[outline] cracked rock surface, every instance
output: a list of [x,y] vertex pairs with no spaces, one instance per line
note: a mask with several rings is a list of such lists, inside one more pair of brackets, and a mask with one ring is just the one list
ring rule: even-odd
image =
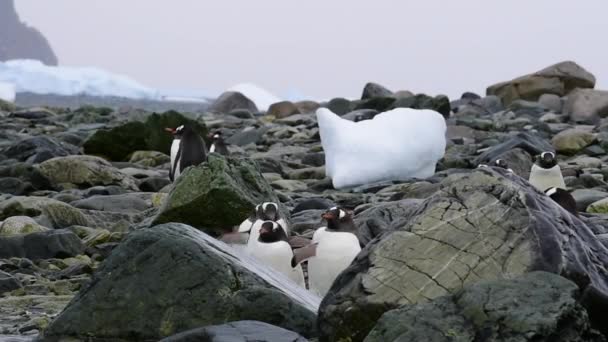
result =
[[608,250],[593,234],[590,222],[586,223],[569,214],[549,198],[536,191],[524,180],[506,172],[490,169],[452,175],[443,180],[439,191],[423,202],[401,227],[371,242],[359,255],[347,270],[340,275],[323,301],[319,313],[319,327],[322,341],[334,341],[342,339],[362,340],[384,312],[408,304],[422,303],[460,290],[464,286],[484,280],[509,279],[537,270],[559,274],[575,282],[582,290],[581,300],[593,316],[594,310],[605,310],[608,304],[608,273],[605,267],[608,261]]

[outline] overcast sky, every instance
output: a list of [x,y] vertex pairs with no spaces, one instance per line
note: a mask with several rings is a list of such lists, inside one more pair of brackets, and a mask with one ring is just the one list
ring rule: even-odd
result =
[[16,0],[16,4],[22,20],[40,29],[51,43],[62,65],[77,66],[97,66],[114,72],[128,75],[146,85],[161,89],[198,89],[212,95],[240,82],[253,82],[281,96],[296,92],[311,98],[321,99],[339,96],[358,97],[366,81],[375,81],[394,90],[404,89],[432,94],[444,93],[454,97],[468,90],[483,93],[488,85],[534,71],[563,60],[574,60],[598,77],[598,87],[608,88],[608,56],[605,17],[608,12],[608,0],[524,0],[495,1],[481,0],[366,0],[232,0],[113,0],[93,1],[71,0]]

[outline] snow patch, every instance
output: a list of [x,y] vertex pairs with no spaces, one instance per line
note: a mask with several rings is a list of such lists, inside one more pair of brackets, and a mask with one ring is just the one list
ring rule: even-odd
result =
[[316,113],[318,121],[322,145],[325,152],[326,171],[336,189],[390,180],[406,180],[410,178],[427,178],[434,174],[437,161],[443,157],[446,146],[446,124],[443,116],[433,110],[419,110],[407,108],[399,108],[378,114],[371,120],[354,122],[341,118],[326,108],[319,108]]
[[16,97],[16,93],[14,85],[10,83],[0,82],[0,100],[2,100],[10,102],[14,102]]
[[97,68],[87,67],[64,67],[48,66],[36,60],[12,60],[5,62],[0,62],[0,82],[10,83],[14,85],[16,92],[30,92],[39,94],[74,95],[86,94],[93,96],[114,96],[130,98],[141,98],[159,100],[161,99],[160,93],[153,89],[146,87],[135,81],[125,76],[110,73]]
[[264,89],[256,85],[249,83],[243,83],[232,87],[227,90],[228,91],[240,92],[255,103],[258,110],[263,111],[267,111],[270,106],[274,103],[284,101],[278,97]]

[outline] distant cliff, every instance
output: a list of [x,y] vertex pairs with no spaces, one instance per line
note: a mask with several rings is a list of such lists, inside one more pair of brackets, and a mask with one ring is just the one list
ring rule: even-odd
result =
[[12,59],[36,59],[48,65],[58,65],[58,60],[50,45],[46,39],[37,29],[28,26],[20,20],[15,8],[14,0],[0,0],[0,61],[4,61]]

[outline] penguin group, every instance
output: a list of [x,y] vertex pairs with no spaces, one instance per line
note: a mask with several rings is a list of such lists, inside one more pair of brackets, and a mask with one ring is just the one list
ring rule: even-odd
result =
[[278,205],[273,202],[266,202],[257,205],[250,216],[241,223],[235,232],[224,234],[220,239],[238,250],[245,251],[260,261],[286,276],[301,287],[306,288],[306,284],[302,265],[306,262],[308,273],[308,289],[319,296],[324,296],[340,273],[349,266],[361,249],[359,240],[357,236],[352,212],[339,207],[330,208],[320,216],[327,223],[316,230],[311,240],[300,236],[291,236],[290,230],[286,221],[280,214]]
[[191,125],[185,124],[175,128],[165,128],[165,130],[173,135],[173,139],[170,150],[170,169],[169,178],[174,183],[180,175],[187,167],[199,165],[207,159],[208,153],[217,153],[228,156],[229,152],[220,132],[212,132],[208,137],[212,143],[208,152],[204,141]]
[[[567,190],[561,169],[557,161],[556,154],[551,151],[545,151],[536,156],[530,171],[530,175],[528,180],[530,184],[550,198],[573,215],[578,216],[576,201],[570,192]],[[506,160],[498,159],[491,164],[492,166],[505,169],[510,173],[515,173],[509,167]],[[490,166],[486,164],[480,164],[477,168],[486,168]]]

